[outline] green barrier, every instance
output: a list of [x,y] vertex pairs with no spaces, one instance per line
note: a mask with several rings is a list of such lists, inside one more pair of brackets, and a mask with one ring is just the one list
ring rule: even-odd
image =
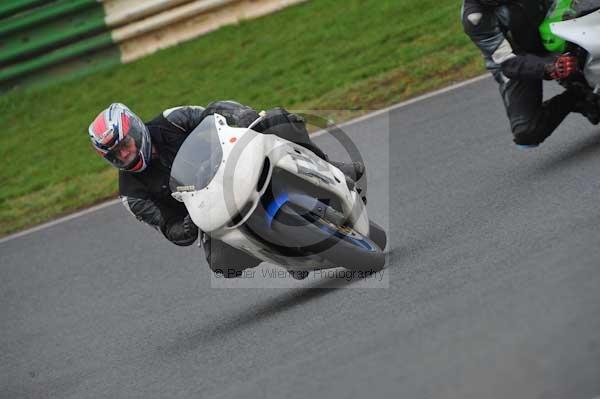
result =
[[0,19],[16,14],[20,12],[43,4],[50,3],[54,0],[3,0],[0,5]]
[[4,93],[16,88],[33,87],[40,87],[58,84],[62,82],[67,82],[84,77],[88,75],[105,69],[120,64],[120,52],[118,46],[111,46],[104,49],[96,50],[75,58],[49,66],[41,70],[34,71],[33,73],[25,74],[5,82],[0,81],[0,96]]
[[89,7],[82,11],[54,20],[50,20],[43,24],[35,25],[25,31],[15,32],[7,37],[3,37],[0,41],[0,67],[22,60],[31,58],[59,47],[96,34],[107,29],[104,22],[104,10],[99,2],[93,7]]
[[60,0],[46,7],[36,9],[20,17],[10,19],[6,21],[0,21],[0,37],[5,36],[11,33],[31,28],[53,19],[67,15],[74,12],[79,11],[98,4],[96,0]]
[[20,77],[48,67],[83,55],[90,52],[99,50],[114,45],[110,33],[108,32],[98,36],[85,40],[76,43],[59,49],[52,52],[32,59],[4,69],[0,70],[0,83],[4,84],[10,81]]

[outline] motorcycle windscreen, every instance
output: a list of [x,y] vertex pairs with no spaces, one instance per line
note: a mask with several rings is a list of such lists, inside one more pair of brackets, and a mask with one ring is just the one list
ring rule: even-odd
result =
[[205,118],[188,136],[180,148],[176,156],[171,171],[170,186],[171,192],[184,191],[196,191],[201,190],[208,186],[218,171],[222,161],[223,153],[216,125],[216,118],[212,115]]

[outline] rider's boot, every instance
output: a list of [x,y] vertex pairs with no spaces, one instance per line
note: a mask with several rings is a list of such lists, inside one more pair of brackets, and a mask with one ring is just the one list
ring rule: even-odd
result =
[[344,163],[330,160],[329,162],[340,170],[345,175],[351,178],[356,183],[364,174],[366,169],[363,163],[359,162]]
[[600,123],[600,105],[596,99],[595,99],[593,94],[589,94],[589,95],[576,102],[574,108],[574,112],[580,113],[584,116],[589,120],[591,124],[596,125]]
[[360,162],[345,163],[333,161],[330,160],[329,162],[336,167],[346,176],[347,182],[349,188],[356,186],[357,191],[365,205],[367,204],[367,199],[366,194],[360,185],[355,184],[365,173],[366,170],[364,164]]

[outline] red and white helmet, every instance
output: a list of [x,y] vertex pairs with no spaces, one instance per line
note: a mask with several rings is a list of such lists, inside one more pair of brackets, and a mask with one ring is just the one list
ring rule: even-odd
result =
[[152,146],[149,132],[143,121],[126,106],[120,103],[113,103],[96,117],[89,127],[88,132],[95,150],[110,164],[121,170],[131,172],[142,172],[150,162]]

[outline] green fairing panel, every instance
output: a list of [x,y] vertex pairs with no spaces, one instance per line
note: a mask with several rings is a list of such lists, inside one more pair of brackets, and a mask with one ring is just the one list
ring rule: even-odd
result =
[[574,15],[575,11],[572,7],[575,0],[555,0],[553,5],[550,9],[545,19],[540,26],[539,29],[542,40],[545,47],[549,52],[556,53],[562,53],[565,51],[566,41],[555,35],[551,32],[550,25],[551,23],[563,21],[565,19]]

